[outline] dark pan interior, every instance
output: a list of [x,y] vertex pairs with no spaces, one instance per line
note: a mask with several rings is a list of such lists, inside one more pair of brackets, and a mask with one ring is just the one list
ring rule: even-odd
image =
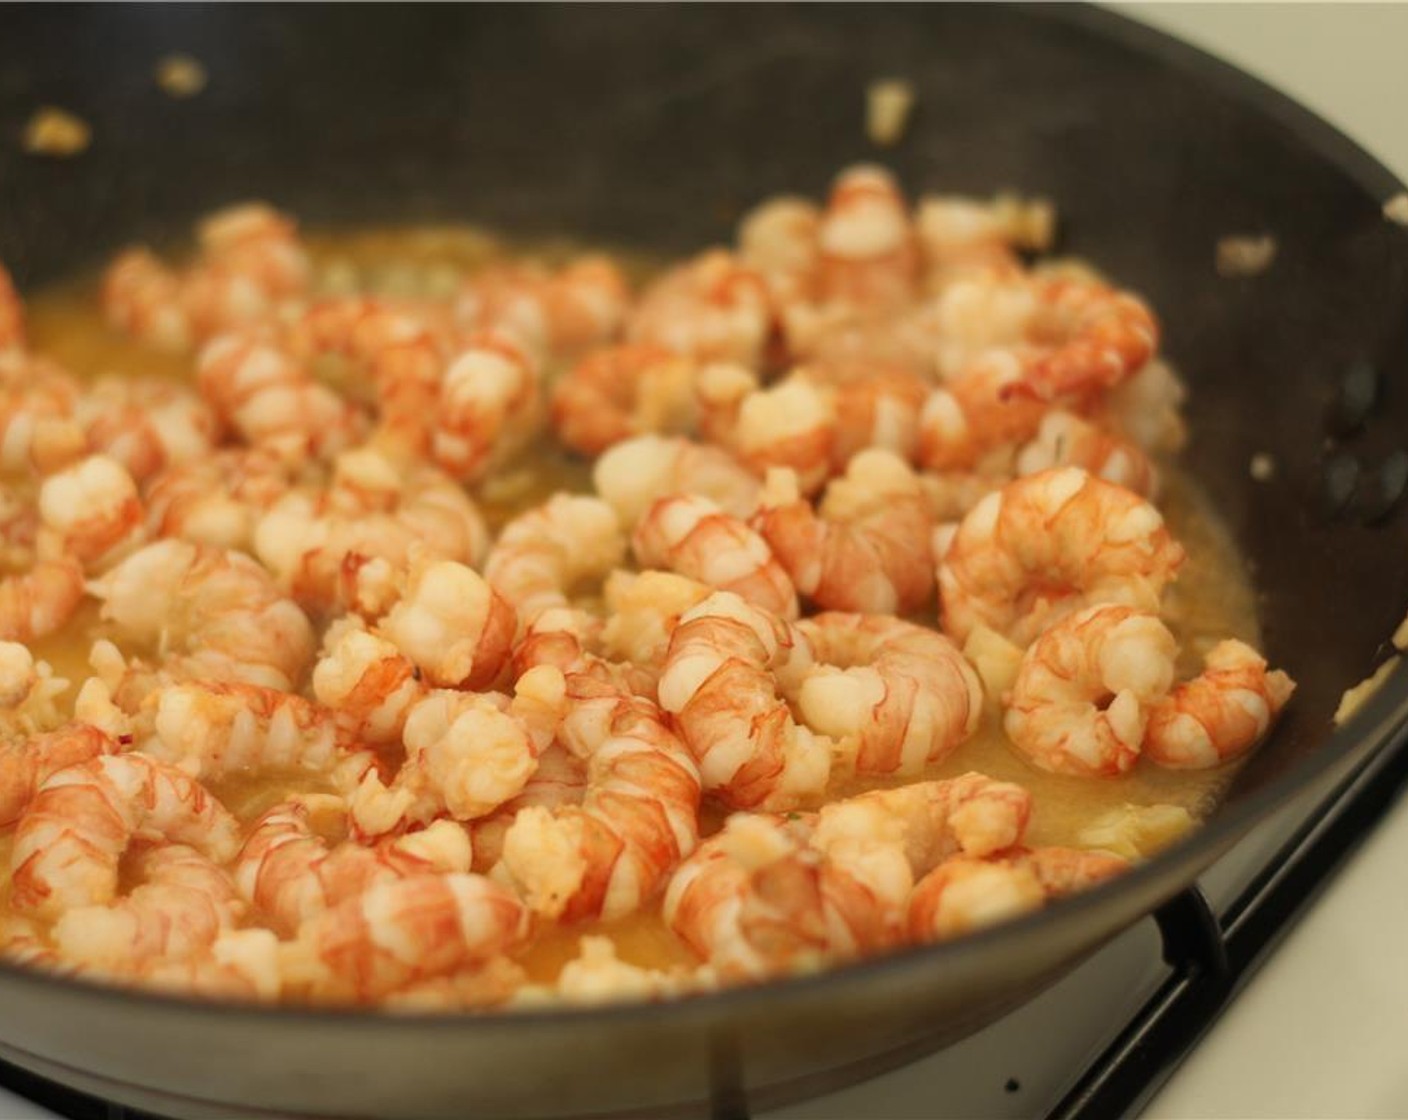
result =
[[[151,1090],[226,1106],[328,1115],[601,1114],[699,1104],[726,1083],[761,1100],[816,1091],[973,1030],[1188,881],[1269,805],[1325,767],[1368,753],[1398,726],[1405,700],[1401,673],[1348,729],[1331,736],[1329,718],[1343,689],[1373,669],[1408,602],[1408,518],[1395,509],[1371,527],[1356,509],[1332,513],[1321,500],[1327,459],[1352,455],[1368,481],[1408,434],[1408,232],[1383,220],[1380,203],[1400,188],[1387,172],[1322,123],[1232,69],[1108,14],[1075,8],[872,7],[125,7],[0,9],[0,256],[29,287],[93,265],[130,240],[181,238],[195,217],[230,200],[263,196],[313,224],[459,218],[523,234],[558,233],[679,253],[727,239],[743,208],[784,189],[819,195],[842,164],[882,158],[913,192],[1018,189],[1057,200],[1065,244],[1150,298],[1166,325],[1166,350],[1191,385],[1189,467],[1214,493],[1262,588],[1266,651],[1301,683],[1279,731],[1241,773],[1217,818],[1202,834],[1117,884],[992,934],[784,985],[664,1007],[483,1022],[242,1011],[115,994],[0,969],[0,1050],[25,1064],[147,1104]],[[72,108],[93,123],[93,148],[75,161],[25,157],[15,142],[27,114],[44,102]],[[880,153],[862,135],[862,90],[878,75],[913,81],[919,105],[902,145]],[[1356,361],[1374,364],[1383,394],[1364,429],[1329,442],[1324,418],[1340,378]],[[1221,236],[1263,233],[1278,239],[1274,267],[1255,279],[1222,279],[1212,269]],[[195,54],[210,70],[209,90],[189,103],[167,99],[150,80],[154,61],[173,49]],[[1248,465],[1258,452],[1275,458],[1275,479],[1254,483]]]

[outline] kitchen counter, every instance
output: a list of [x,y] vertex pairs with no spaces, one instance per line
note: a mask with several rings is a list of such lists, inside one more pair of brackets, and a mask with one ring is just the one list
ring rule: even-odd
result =
[[[1173,1120],[1234,1117],[1408,1117],[1408,1078],[1403,1059],[1403,1040],[1408,1037],[1408,897],[1403,866],[1408,862],[1408,803],[1403,803],[1388,817],[1146,1110],[1145,1117]],[[1401,60],[1408,37],[1408,4],[1150,4],[1119,4],[1116,10],[1187,40],[1276,86],[1347,133],[1404,179],[1408,179],[1408,131],[1402,114],[1408,102],[1408,73]]]

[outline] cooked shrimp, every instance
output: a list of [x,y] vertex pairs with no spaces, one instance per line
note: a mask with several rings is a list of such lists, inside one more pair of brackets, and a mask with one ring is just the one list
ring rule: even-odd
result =
[[439,384],[438,397],[429,418],[429,454],[436,464],[461,481],[474,481],[505,462],[527,445],[539,430],[542,401],[539,370],[524,351],[504,335],[482,333],[474,337],[447,366]]
[[1035,438],[1021,449],[1015,462],[1018,475],[1031,475],[1053,467],[1078,466],[1094,475],[1143,496],[1151,496],[1156,492],[1158,481],[1157,469],[1139,447],[1072,413],[1054,411],[1044,417]]
[[312,673],[313,695],[329,710],[342,734],[350,740],[375,745],[400,742],[408,711],[427,691],[414,664],[397,646],[383,637],[367,631],[361,619],[351,615],[330,627],[324,638],[324,650]]
[[238,332],[216,336],[201,351],[197,361],[197,378],[201,392],[222,419],[245,441],[290,462],[328,458],[354,444],[366,429],[365,417],[356,406],[314,379],[307,367],[274,341],[258,333]]
[[104,455],[92,455],[48,477],[41,485],[38,496],[41,524],[38,541],[41,554],[53,559],[73,558],[90,571],[100,571],[140,542],[143,532],[143,510],[133,478],[117,461]]
[[183,772],[136,753],[99,756],[58,771],[44,780],[17,823],[12,854],[12,906],[50,918],[79,906],[107,905],[118,895],[119,859],[132,842],[159,837],[173,843],[188,845],[218,864],[232,859],[238,844],[238,822],[198,783]]
[[600,496],[611,505],[623,525],[635,525],[654,501],[673,494],[697,495],[710,499],[732,516],[747,518],[755,510],[760,480],[725,450],[679,438],[644,435],[613,445],[598,459],[593,472],[593,483]]
[[581,805],[587,788],[587,764],[559,743],[553,742],[539,756],[537,768],[520,793],[490,814],[470,823],[473,848],[473,868],[486,874],[499,863],[502,857],[505,836],[521,810],[535,807],[553,811],[566,806]]
[[660,705],[674,716],[677,729],[699,763],[703,786],[734,807],[788,809],[821,794],[830,775],[830,742],[796,722],[783,696],[798,684],[813,662],[809,643],[793,626],[727,592],[717,592],[683,615],[671,638],[659,684]]
[[124,897],[108,905],[79,906],[62,913],[53,929],[53,938],[61,955],[86,967],[119,974],[138,972],[153,964],[167,965],[188,959],[213,945],[220,933],[231,928],[244,909],[229,875],[196,849],[180,844],[163,844],[138,854],[129,871],[140,884]]
[[660,346],[686,357],[704,361],[728,361],[756,367],[762,360],[773,326],[773,313],[767,287],[760,275],[744,266],[728,250],[714,249],[664,274],[646,289],[626,319],[626,338],[628,342]]
[[818,231],[821,291],[826,300],[887,308],[900,307],[914,297],[919,259],[905,200],[891,174],[881,167],[862,164],[843,170],[835,181]]
[[989,202],[958,196],[922,196],[916,209],[916,233],[923,256],[927,285],[936,290],[945,290],[956,281],[976,276],[1010,276],[1022,271],[1015,249],[1042,251],[1050,247],[1054,230],[1054,213],[1050,204],[1041,200],[1026,201],[1001,195]]
[[569,596],[578,584],[601,579],[624,559],[626,541],[612,507],[598,498],[559,493],[542,505],[523,514],[504,526],[485,564],[484,573],[491,587],[516,609],[521,625],[528,626],[546,609],[570,606]]
[[832,481],[819,512],[798,493],[791,477],[778,471],[771,475],[754,523],[798,591],[823,608],[889,614],[908,614],[930,601],[934,576],[929,544],[935,525],[922,484],[903,460],[884,450],[869,450],[852,459],[843,478]]
[[608,578],[602,590],[609,615],[601,633],[603,647],[609,655],[657,676],[663,665],[671,636],[682,615],[710,596],[714,589],[708,585],[672,572],[650,571],[635,573],[615,571]]
[[1147,757],[1162,766],[1185,769],[1213,767],[1242,755],[1264,736],[1295,689],[1295,684],[1285,672],[1269,669],[1266,660],[1247,644],[1234,640],[1221,641],[1204,656],[1204,672],[1177,687],[1152,709],[1143,745]]
[[807,845],[810,821],[739,812],[728,819],[722,831],[704,842],[676,871],[666,891],[662,910],[666,923],[694,952],[724,979],[757,978],[789,972],[811,971],[827,962],[855,957],[894,943],[898,935],[897,914],[878,897],[872,887]]
[[694,969],[683,968],[661,969],[641,967],[619,959],[611,938],[602,936],[583,936],[580,941],[578,955],[562,967],[551,994],[570,1004],[596,1004],[626,1000],[660,1000],[714,987],[716,983],[712,970],[706,967]]
[[277,936],[268,929],[222,929],[209,948],[181,961],[152,960],[145,968],[109,978],[122,983],[179,994],[186,997],[198,996],[210,999],[246,1002],[272,1002],[280,996],[283,984]]
[[121,748],[117,740],[95,727],[82,723],[73,723],[57,730],[0,744],[0,828],[5,828],[14,823],[27,808],[40,785],[56,772],[101,755],[118,753]]
[[1046,402],[1011,391],[1021,384],[1029,352],[1017,348],[986,351],[943,387],[934,391],[925,401],[918,420],[918,462],[927,469],[942,472],[979,468],[989,456],[1033,439],[1050,407]]
[[1105,853],[1053,847],[1029,850],[983,859],[962,855],[945,861],[918,884],[910,897],[907,919],[909,936],[916,941],[945,940],[981,929],[1041,908],[1051,899],[1086,889],[1129,868],[1125,860]]
[[349,840],[332,846],[321,836],[318,825],[345,826],[345,810],[339,798],[325,796],[296,798],[271,808],[255,822],[235,862],[234,875],[240,894],[282,934],[293,934],[307,920],[361,894],[374,885],[418,875],[469,871],[472,853],[467,832],[454,822],[438,821],[425,830],[365,847]]
[[592,351],[555,384],[552,399],[553,430],[565,446],[589,456],[598,455],[613,444],[647,432],[689,434],[696,425],[694,391],[697,364],[660,346],[635,344],[610,347]]
[[143,706],[151,715],[155,738],[141,745],[145,753],[203,780],[241,772],[301,769],[314,772],[330,770],[337,759],[339,744],[332,712],[297,695],[255,685],[214,681],[191,681],[158,689],[147,698]]
[[1172,540],[1158,510],[1136,494],[1075,468],[1057,468],[1019,479],[983,499],[965,517],[939,563],[938,575],[944,630],[961,641],[980,623],[1024,644],[1057,618],[1092,604],[1108,602],[1157,611],[1162,588],[1174,577],[1185,556],[1182,547]]
[[721,364],[707,367],[696,382],[703,429],[710,439],[729,449],[738,460],[760,477],[775,466],[795,470],[804,493],[813,493],[829,475],[837,438],[836,393],[805,374],[795,374],[764,390],[754,376],[741,367]]
[[796,624],[812,647],[816,664],[806,671],[794,694],[798,712],[809,728],[835,742],[835,758],[845,760],[860,774],[911,775],[951,754],[976,728],[982,712],[982,689],[977,676],[954,643],[932,630],[887,616],[824,613]]
[[761,273],[775,300],[780,306],[797,301],[811,301],[816,297],[819,283],[820,249],[818,242],[822,219],[821,210],[808,200],[787,196],[780,196],[761,203],[744,215],[739,224],[737,239],[741,263]]
[[[918,449],[921,411],[931,392],[931,385],[926,379],[908,370],[882,366],[873,366],[867,376],[841,381],[835,389],[836,434],[832,451],[833,469],[844,469],[856,455],[870,448],[886,450],[907,461],[914,459]],[[811,376],[817,377],[826,367],[811,365],[806,368]]]
[[528,910],[512,893],[480,875],[452,873],[414,876],[374,886],[303,924],[296,940],[285,950],[284,963],[290,982],[306,988],[317,998],[339,1002],[369,1002],[424,981],[483,964],[522,945],[529,934]]
[[296,223],[290,217],[261,202],[247,202],[230,206],[206,216],[197,226],[197,241],[206,258],[252,280],[270,296],[280,297],[298,294],[306,288],[310,272],[307,256],[298,240]]
[[7,350],[0,344],[0,469],[43,475],[67,465],[87,451],[87,438],[75,412],[82,398],[78,384],[68,372],[55,363],[17,349]]
[[699,775],[693,761],[654,704],[575,674],[567,679],[568,696],[573,702],[563,728],[564,741],[578,756],[587,758],[587,783],[581,806],[521,807],[505,835],[498,873],[521,892],[534,912],[557,920],[610,919],[635,911],[657,893],[668,874],[698,844]]
[[24,307],[13,283],[11,275],[0,262],[0,352],[10,348],[23,349],[26,337]]
[[641,567],[668,569],[718,589],[731,592],[773,614],[792,620],[798,616],[797,594],[792,581],[763,538],[738,519],[730,516],[706,498],[685,495],[663,498],[654,503],[638,523],[632,536],[632,548]]
[[0,640],[28,643],[58,631],[73,615],[85,596],[82,567],[70,558],[52,561],[40,561],[24,574],[0,578]]
[[285,466],[273,452],[256,449],[224,449],[192,462],[169,467],[147,482],[144,497],[147,532],[154,537],[170,537],[231,549],[250,550],[258,521],[292,486]]
[[413,566],[404,595],[379,623],[378,633],[390,641],[418,667],[432,686],[479,689],[492,685],[507,662],[518,620],[512,607],[483,578],[465,565],[450,561]]
[[111,325],[145,343],[170,351],[185,351],[199,341],[189,313],[183,302],[184,294],[181,279],[146,248],[132,248],[118,255],[104,272],[100,300],[105,317]]
[[165,468],[194,463],[210,454],[218,433],[219,424],[214,410],[195,393],[168,380],[105,376],[88,385],[75,410],[75,419],[84,426],[89,448],[117,460],[139,483]]
[[1155,615],[1116,605],[1099,605],[1059,619],[1042,633],[1024,655],[1006,704],[1004,727],[1014,746],[1036,765],[1048,771],[1086,776],[1109,776],[1127,772],[1137,760],[1152,708],[1172,686],[1177,645],[1174,637]]
[[245,554],[181,541],[165,540],[143,547],[89,586],[102,603],[102,616],[135,641],[160,644],[170,652],[166,666],[182,675],[262,685],[281,690],[294,687],[311,661],[315,643],[310,622],[294,602],[280,595],[266,569]]

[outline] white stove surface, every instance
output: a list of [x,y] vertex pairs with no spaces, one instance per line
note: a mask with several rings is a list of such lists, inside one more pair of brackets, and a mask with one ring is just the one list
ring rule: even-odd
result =
[[[1238,1117],[1408,1117],[1408,1073],[1404,1073],[1402,1040],[1408,1037],[1408,905],[1402,869],[1408,858],[1408,801],[1394,810],[1144,1113],[1160,1120]],[[1132,1013],[1163,976],[1153,922],[1145,920],[1037,999],[971,1038],[912,1066],[817,1100],[763,1114],[757,1120],[937,1120],[944,1117],[1039,1117],[1060,1100],[1073,1076],[1107,1044],[1122,1024],[1120,1006]],[[1408,103],[1408,70],[1401,65],[1402,46],[1408,42],[1408,4],[1161,4],[1115,4],[1122,12],[1189,40],[1282,88],[1364,145],[1401,176],[1408,179],[1408,131],[1402,124],[1402,106]],[[53,1113],[0,1088],[0,1120],[54,1120]]]

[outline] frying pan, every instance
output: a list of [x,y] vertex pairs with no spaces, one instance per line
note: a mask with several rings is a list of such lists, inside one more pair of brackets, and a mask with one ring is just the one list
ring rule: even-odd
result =
[[[1292,707],[1202,831],[1118,881],[1023,920],[953,944],[908,950],[818,975],[664,1005],[487,1016],[426,1017],[226,1007],[108,990],[0,967],[0,1055],[21,1066],[115,1100],[172,1114],[397,1117],[664,1115],[709,1109],[726,1089],[756,1107],[827,1090],[956,1039],[998,1016],[1186,885],[1267,811],[1336,768],[1349,769],[1389,742],[1408,717],[1408,679],[1398,671],[1346,727],[1329,721],[1342,690],[1371,671],[1408,602],[1408,516],[1359,504],[1408,426],[1408,232],[1384,220],[1379,206],[1402,186],[1352,143],[1266,87],[1182,45],[1105,13],[1081,8],[865,7],[200,7],[5,8],[0,23],[0,254],[28,287],[96,263],[130,240],[173,238],[215,205],[262,196],[316,224],[462,218],[523,235],[559,232],[679,254],[725,239],[743,208],[778,190],[820,193],[840,165],[877,155],[861,133],[862,90],[876,76],[903,76],[915,84],[919,106],[902,145],[882,154],[910,189],[987,192],[1006,185],[1056,199],[1066,244],[1149,297],[1166,322],[1167,351],[1191,384],[1189,467],[1214,494],[1255,574],[1269,656],[1301,683]],[[71,162],[24,157],[12,140],[39,103],[66,105],[92,122],[93,148]],[[1378,370],[1382,393],[1363,428],[1326,444],[1326,416],[1343,375],[1358,362]],[[1214,245],[1225,234],[1274,235],[1275,265],[1258,278],[1224,279],[1213,272]],[[154,61],[174,49],[195,54],[211,72],[209,90],[190,103],[167,100],[149,80]],[[1326,498],[1325,470],[1343,479],[1350,460],[1361,465],[1360,498]],[[1257,452],[1274,457],[1275,479],[1253,482],[1247,466]]]

